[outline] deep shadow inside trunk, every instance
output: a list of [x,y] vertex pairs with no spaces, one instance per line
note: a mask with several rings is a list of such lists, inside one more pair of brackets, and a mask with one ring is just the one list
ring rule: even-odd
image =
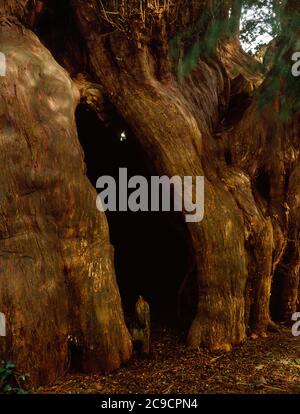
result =
[[[182,233],[173,223],[182,221],[175,213],[155,212],[129,212],[106,212],[110,230],[111,241],[115,249],[115,266],[118,283],[126,316],[131,315],[139,295],[143,296],[150,304],[152,320],[161,323],[174,324],[177,320],[177,297],[178,291],[187,271],[188,261],[188,244]],[[106,127],[100,122],[95,114],[84,106],[79,105],[76,115],[79,138],[85,153],[85,160],[87,167],[87,174],[94,187],[99,176],[108,175],[114,177],[118,184],[119,168],[127,168],[129,178],[136,175],[140,175],[149,178],[151,174],[146,158],[131,133],[121,121],[117,119],[115,127]]]

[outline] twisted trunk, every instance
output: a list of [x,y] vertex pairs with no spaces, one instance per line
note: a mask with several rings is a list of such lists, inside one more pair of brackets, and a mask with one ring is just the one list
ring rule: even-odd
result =
[[[287,62],[296,42],[298,33],[291,37],[284,55],[279,51],[272,70],[265,76],[258,64],[241,50],[236,33],[237,24],[218,41],[210,54],[204,53],[198,46],[207,42],[211,26],[217,17],[214,1],[191,3],[177,10],[177,18],[173,26],[163,12],[150,26],[147,19],[132,18],[130,25],[124,29],[109,19],[96,0],[71,0],[77,37],[81,39],[84,51],[74,66],[71,47],[66,47],[64,59],[59,61],[73,75],[73,82],[32,33],[24,29],[16,31],[6,27],[1,29],[1,46],[11,67],[6,78],[0,81],[6,89],[2,96],[4,138],[2,155],[6,160],[2,178],[7,198],[2,201],[2,242],[3,277],[0,283],[0,302],[13,330],[5,340],[5,355],[9,354],[22,365],[25,357],[38,368],[40,375],[47,381],[62,372],[67,358],[66,335],[74,335],[80,339],[86,371],[111,370],[130,357],[131,345],[124,322],[112,261],[113,254],[105,216],[97,213],[94,207],[95,195],[84,175],[82,156],[75,131],[74,112],[79,96],[106,122],[112,108],[129,126],[148,159],[155,175],[205,176],[205,216],[202,223],[187,223],[191,259],[188,273],[182,277],[181,299],[182,315],[196,302],[186,342],[193,347],[203,345],[213,350],[228,350],[245,340],[247,334],[263,337],[274,324],[270,314],[270,300],[278,318],[288,320],[297,309],[299,293],[299,142],[299,114],[294,108],[283,122],[281,111],[287,83],[280,70],[281,61]],[[191,56],[184,33],[189,25],[195,28]],[[232,3],[225,1],[218,17],[228,16]],[[33,337],[42,333],[43,339],[29,352]],[[280,77],[279,89],[272,89],[274,77]],[[31,285],[30,296],[24,295],[23,286]],[[49,346],[52,361],[44,361]],[[236,1],[234,17],[241,12]],[[171,50],[177,33],[175,53]],[[34,298],[29,312],[29,297]],[[195,280],[198,289],[190,289]],[[20,144],[25,147],[20,158]],[[14,111],[9,107],[14,98]],[[110,2],[103,2],[109,11]],[[264,102],[265,95],[272,98]]]

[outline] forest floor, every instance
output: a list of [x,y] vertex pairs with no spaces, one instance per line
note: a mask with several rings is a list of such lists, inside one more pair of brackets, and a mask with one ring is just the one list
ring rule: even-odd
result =
[[135,355],[126,366],[107,376],[75,374],[70,374],[53,385],[33,390],[36,393],[54,393],[58,394],[73,393],[120,394],[118,393],[149,394],[158,393],[162,394],[217,393],[276,393],[295,393],[300,394],[300,338],[293,337],[290,330],[283,329],[278,332],[270,334],[268,338],[253,340],[249,340],[229,353],[214,354],[205,350],[193,351],[187,349],[172,329],[159,328],[153,335],[151,356],[143,357]]

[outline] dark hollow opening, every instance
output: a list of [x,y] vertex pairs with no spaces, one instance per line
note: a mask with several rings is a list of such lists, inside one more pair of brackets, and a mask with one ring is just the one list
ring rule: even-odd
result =
[[[51,52],[57,62],[67,69],[67,70],[71,76],[86,70],[87,62],[84,42],[83,41],[77,27],[76,20],[69,0],[52,0],[44,3],[44,7],[43,10],[38,17],[33,28],[34,31],[42,42]],[[36,7],[36,2],[32,2],[31,12],[34,13],[34,7]]]
[[258,173],[256,178],[254,187],[263,198],[267,201],[271,200],[270,199],[270,182],[269,177],[267,173],[264,169],[260,169]]
[[[149,302],[152,320],[164,323],[175,324],[177,317],[177,294],[186,273],[188,263],[188,245],[184,234],[173,224],[176,218],[175,213],[153,212],[110,212],[106,212],[109,225],[111,241],[115,249],[115,266],[117,279],[122,299],[123,307],[126,315],[131,315],[136,301],[140,294]],[[119,168],[127,168],[129,177],[139,175],[149,178],[151,174],[145,157],[130,131],[120,122],[119,127],[105,127],[98,119],[94,112],[90,111],[84,105],[79,105],[76,114],[78,132],[80,141],[85,153],[85,160],[87,167],[87,174],[94,187],[99,176],[108,175],[114,177],[118,183]]]
[[250,96],[246,93],[241,93],[231,96],[230,101],[228,107],[228,111],[226,117],[226,121],[227,127],[234,125],[240,121],[243,117],[247,109],[251,103],[252,102]]
[[232,155],[230,151],[231,150],[226,150],[224,154],[226,164],[228,165],[232,165]]

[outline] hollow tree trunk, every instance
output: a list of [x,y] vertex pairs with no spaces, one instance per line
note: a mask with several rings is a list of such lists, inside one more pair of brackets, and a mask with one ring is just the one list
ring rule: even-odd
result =
[[[1,101],[2,189],[0,231],[1,246],[0,311],[8,316],[8,337],[0,339],[1,356],[10,357],[33,374],[33,382],[49,381],[63,372],[67,359],[67,335],[75,336],[83,349],[83,367],[88,371],[113,369],[130,357],[131,343],[124,322],[113,266],[113,254],[105,215],[96,212],[94,191],[85,177],[83,157],[75,129],[74,112],[80,96],[103,119],[111,107],[127,122],[158,175],[205,176],[205,219],[200,223],[189,223],[187,227],[192,247],[193,274],[197,282],[196,300],[197,304],[187,339],[189,346],[226,350],[243,341],[248,331],[253,337],[264,336],[273,323],[270,314],[270,299],[274,283],[281,288],[274,300],[280,318],[289,319],[297,308],[299,293],[299,142],[299,114],[294,111],[284,123],[279,116],[284,87],[262,106],[261,100],[271,87],[272,79],[282,75],[275,63],[266,79],[249,56],[240,49],[236,33],[238,25],[234,21],[234,32],[218,40],[211,55],[199,52],[195,61],[186,72],[184,35],[178,42],[176,57],[172,57],[170,39],[190,26],[195,27],[195,45],[205,43],[214,18],[228,18],[232,2],[224,2],[221,10],[215,9],[215,1],[191,2],[177,1],[176,19],[172,26],[167,13],[158,13],[150,24],[144,13],[127,20],[126,27],[112,20],[97,0],[73,0],[68,4],[74,15],[74,26],[84,46],[84,59],[76,65],[83,74],[77,74],[72,63],[72,48],[66,48],[62,63],[74,77],[74,82],[29,29],[23,27],[24,22],[34,29],[36,16],[42,12],[44,2],[33,2],[37,7],[29,11],[25,1],[0,1],[3,12],[0,40],[0,50],[7,56],[7,75],[1,79]],[[287,59],[296,44],[297,32],[290,40],[288,51],[281,59]],[[188,274],[181,290],[182,296],[190,295]],[[112,2],[102,0],[104,7],[111,12]],[[199,25],[196,17],[204,15]]]
[[[157,35],[155,53],[142,25],[130,27],[130,35],[119,30],[107,33],[99,21],[99,10],[96,3],[73,0],[73,5],[90,60],[90,73],[103,87],[106,95],[118,112],[128,123],[159,174],[190,176],[204,175],[206,179],[205,198],[206,215],[203,222],[188,224],[195,257],[198,288],[198,306],[187,339],[189,345],[196,347],[202,344],[212,349],[228,349],[244,340],[249,325],[253,337],[264,336],[272,323],[269,310],[273,276],[286,248],[288,232],[297,233],[289,260],[290,272],[285,273],[286,285],[277,306],[284,309],[287,318],[296,310],[299,279],[298,236],[296,187],[291,181],[288,191],[285,183],[296,173],[298,146],[293,137],[299,127],[295,116],[287,122],[281,122],[277,109],[279,91],[272,102],[260,107],[259,98],[265,90],[251,96],[248,91],[254,86],[258,88],[264,77],[252,69],[254,62],[241,50],[236,37],[236,21],[231,37],[222,39],[214,56],[200,58],[196,66],[184,80],[176,78],[169,60],[167,30],[162,18],[157,29],[153,23],[152,32]],[[239,93],[247,104],[240,120],[231,105],[235,79],[244,78],[244,85]],[[267,180],[267,189],[261,194],[259,180]],[[228,118],[233,115],[234,125]],[[214,2],[206,2],[208,8]]]

